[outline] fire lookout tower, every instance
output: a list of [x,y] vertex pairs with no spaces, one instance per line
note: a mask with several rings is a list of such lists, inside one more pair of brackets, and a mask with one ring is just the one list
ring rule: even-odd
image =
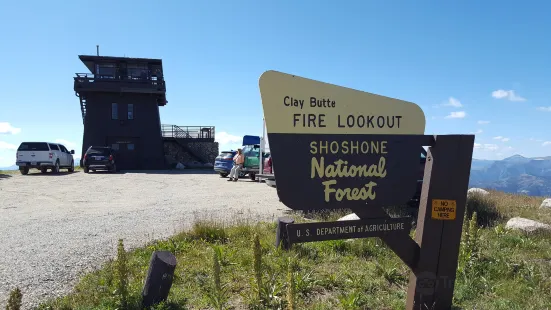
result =
[[163,73],[162,59],[155,59],[79,55],[80,59],[91,73],[77,73],[74,79],[74,90],[80,101],[81,110],[84,127],[82,149],[83,155],[90,146],[110,146],[118,152],[118,165],[120,169],[161,169],[165,167],[163,138],[161,132],[161,127],[159,107],[166,105],[166,89]]

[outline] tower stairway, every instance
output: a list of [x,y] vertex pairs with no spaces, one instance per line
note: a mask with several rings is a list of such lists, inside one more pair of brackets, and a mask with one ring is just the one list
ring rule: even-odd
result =
[[83,124],[85,119],[86,113],[86,99],[85,95],[76,93],[76,96],[79,97],[80,103],[81,111],[83,122]]

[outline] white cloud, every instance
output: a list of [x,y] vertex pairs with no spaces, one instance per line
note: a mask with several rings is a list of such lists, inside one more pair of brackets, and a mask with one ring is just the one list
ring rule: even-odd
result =
[[485,124],[489,124],[490,122],[491,121],[480,120],[476,123],[483,125]]
[[551,141],[546,141],[542,143],[542,146],[551,146]]
[[543,140],[534,138],[533,137],[528,139],[531,141],[538,142],[543,142]]
[[482,150],[495,151],[499,149],[499,147],[495,144],[485,144],[475,143],[474,145],[474,149]]
[[3,141],[0,141],[0,150],[17,150],[17,146]]
[[226,132],[218,132],[220,133],[216,133],[216,139],[214,140],[220,144],[224,144],[222,145],[229,144],[242,143],[243,139],[243,137],[232,135]]
[[451,97],[450,96],[447,103],[443,104],[443,106],[449,106],[458,108],[463,106],[459,100],[455,98]]
[[61,139],[57,139],[53,142],[58,143],[63,145],[68,149],[74,149],[76,147],[76,143],[71,142],[67,140]]
[[444,117],[447,119],[452,118],[462,118],[466,117],[466,112],[462,111],[459,111],[455,112],[451,112],[448,116]]
[[508,138],[501,136],[497,136],[492,139],[503,141],[501,142],[507,142],[511,139],[509,138]]
[[547,112],[551,112],[551,106],[547,107],[538,107],[537,110]]
[[0,134],[17,134],[22,131],[21,130],[20,128],[16,128],[11,125],[10,123],[6,122],[0,122]]
[[511,101],[526,101],[526,99],[522,97],[515,94],[513,90],[504,90],[500,89],[492,92],[492,97],[496,98],[497,99],[505,99]]
[[475,132],[471,132],[471,134],[479,134],[483,133],[483,130],[480,129]]

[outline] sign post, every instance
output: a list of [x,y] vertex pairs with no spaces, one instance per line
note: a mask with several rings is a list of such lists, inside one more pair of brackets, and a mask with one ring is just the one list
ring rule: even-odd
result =
[[[473,135],[425,136],[425,114],[416,104],[274,71],[267,71],[260,78],[259,84],[273,164],[278,166],[278,197],[288,207],[295,210],[310,210],[351,208],[361,220],[299,224],[280,222],[279,235],[286,236],[288,244],[348,238],[379,237],[397,254],[412,271],[407,300],[407,310],[426,306],[430,309],[450,309],[452,297],[474,139]],[[412,218],[390,218],[382,207],[405,205],[415,194],[419,177],[421,146],[430,146],[426,163],[415,241],[410,236]],[[287,234],[281,234],[283,228]]]

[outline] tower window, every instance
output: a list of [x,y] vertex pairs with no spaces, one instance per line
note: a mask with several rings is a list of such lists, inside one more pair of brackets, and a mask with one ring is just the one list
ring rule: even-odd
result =
[[112,108],[111,106],[112,112],[111,110],[112,116],[113,121],[118,119],[118,104],[116,103],[112,103]]
[[134,105],[132,104],[128,104],[127,107],[127,119],[130,120],[134,119]]

